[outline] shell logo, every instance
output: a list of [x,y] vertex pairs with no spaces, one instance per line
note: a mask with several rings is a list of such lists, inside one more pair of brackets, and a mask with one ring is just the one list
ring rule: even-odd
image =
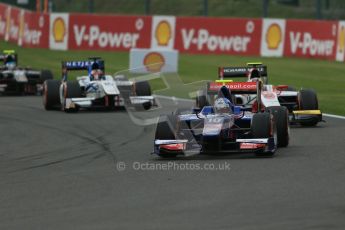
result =
[[172,33],[171,26],[168,21],[164,20],[162,21],[160,21],[156,27],[155,33],[155,37],[157,41],[158,45],[163,46],[167,46],[171,38]]
[[277,49],[279,46],[282,40],[282,34],[281,27],[276,23],[272,23],[268,28],[266,32],[266,42],[268,46],[269,49]]
[[341,26],[338,36],[338,52],[344,52],[345,44],[345,27],[343,26]]
[[165,59],[160,53],[156,52],[151,52],[145,55],[143,63],[145,65],[146,69],[150,72],[157,72],[161,71],[161,70],[165,63]]
[[53,25],[53,31],[52,29],[54,39],[56,43],[60,43],[63,42],[64,38],[66,34],[66,26],[65,21],[60,17],[58,17],[54,20]]

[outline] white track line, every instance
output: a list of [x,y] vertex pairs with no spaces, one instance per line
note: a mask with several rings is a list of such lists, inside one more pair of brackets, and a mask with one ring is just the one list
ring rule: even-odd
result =
[[[155,95],[153,96],[159,97],[165,99],[170,99],[180,101],[186,101],[190,102],[194,100],[190,99],[186,99],[174,97],[165,96],[161,95]],[[328,117],[340,119],[345,119],[345,116],[335,115],[334,114],[322,113],[323,116]]]
[[322,113],[323,116],[328,117],[341,119],[345,119],[345,116],[336,115],[332,114]]

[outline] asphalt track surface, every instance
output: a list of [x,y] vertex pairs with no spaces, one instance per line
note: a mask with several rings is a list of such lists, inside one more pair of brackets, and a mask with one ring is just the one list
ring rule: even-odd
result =
[[[84,229],[275,229],[345,229],[345,120],[328,118],[316,128],[293,127],[291,144],[288,148],[280,149],[274,158],[257,159],[250,154],[238,154],[226,156],[197,156],[172,161],[162,160],[151,154],[155,126],[136,126],[125,111],[108,112],[102,111],[87,111],[76,114],[68,114],[58,111],[44,111],[40,97],[0,97],[0,229]],[[216,166],[228,163],[232,170],[181,170],[187,163],[201,165],[212,164]],[[174,169],[166,170],[138,170],[134,168],[134,161],[143,164],[174,164]],[[118,161],[126,165],[126,169],[122,171],[117,170]]]

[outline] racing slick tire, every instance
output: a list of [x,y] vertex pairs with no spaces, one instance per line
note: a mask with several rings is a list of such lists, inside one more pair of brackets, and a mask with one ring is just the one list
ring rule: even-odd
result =
[[[319,109],[317,96],[315,92],[315,91],[308,89],[303,89],[298,92],[298,96],[299,108],[301,110],[317,110]],[[301,122],[302,127],[303,126],[314,126],[319,122],[316,120],[311,120],[313,121],[309,121]]]
[[41,79],[43,83],[44,81],[53,79],[53,73],[49,70],[42,70],[41,73],[40,79]]
[[[147,82],[149,81],[137,81],[139,82],[135,82],[134,88],[135,86],[135,92],[136,96],[151,96],[151,93],[152,95],[150,84]],[[148,110],[151,108],[152,104],[151,102],[144,102],[144,103],[136,107],[137,110]]]
[[59,93],[60,81],[56,80],[45,80],[43,84],[43,104],[45,109],[48,110],[52,110],[59,106],[60,106],[60,98]]
[[139,82],[135,82],[135,90],[136,96],[151,96],[151,89],[150,84],[146,81],[137,81]]
[[[275,128],[271,118],[271,113],[267,112],[263,112],[263,113],[255,113],[252,119],[251,129],[253,138],[267,138],[271,137],[272,131]],[[258,157],[271,157],[274,155],[274,151],[270,152],[266,152],[260,151],[254,154]]]
[[[155,138],[155,140],[174,140],[176,139],[175,134],[177,127],[177,118],[175,115],[171,114],[172,115],[166,115],[160,116],[159,120],[156,127]],[[163,158],[174,158],[178,155],[174,153],[161,153],[161,151],[158,155]]]
[[273,114],[276,125],[277,131],[277,146],[280,147],[287,147],[289,143],[289,122],[288,111],[286,107],[282,106],[275,106],[271,107],[268,107],[267,110]]
[[82,97],[82,92],[79,84],[77,81],[73,81],[69,82],[68,81],[63,84],[62,92],[63,98],[62,110],[66,112],[78,112],[79,110],[79,106],[75,106],[74,108],[68,108],[70,109],[65,108],[65,103],[66,99],[71,98],[78,98]]

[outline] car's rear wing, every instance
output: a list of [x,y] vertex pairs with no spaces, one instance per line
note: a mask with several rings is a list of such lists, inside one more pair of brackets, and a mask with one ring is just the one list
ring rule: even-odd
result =
[[97,57],[92,57],[94,58],[89,58],[89,60],[83,61],[63,61],[62,64],[62,77],[63,81],[67,81],[67,72],[70,71],[74,71],[87,70],[88,72],[88,74],[90,74],[92,67],[93,64],[96,63],[98,64],[98,69],[102,70],[104,73],[105,67],[104,60],[101,59]]
[[231,92],[231,93],[238,94],[257,94],[258,84],[258,82],[221,82],[218,81],[214,82],[210,82],[207,84],[208,90],[208,92],[212,93],[216,93],[219,92],[219,91],[222,86],[226,86]]
[[88,70],[91,68],[92,64],[96,62],[98,64],[99,68],[99,69],[103,70],[105,69],[104,60],[94,58],[90,58],[90,60],[84,61],[63,61],[62,64],[62,69],[71,70]]
[[263,65],[260,63],[248,63],[247,66],[243,67],[219,67],[218,70],[218,77],[221,79],[228,78],[247,77],[248,74],[250,70],[254,68],[258,70],[260,73],[262,77],[267,77],[267,66]]

